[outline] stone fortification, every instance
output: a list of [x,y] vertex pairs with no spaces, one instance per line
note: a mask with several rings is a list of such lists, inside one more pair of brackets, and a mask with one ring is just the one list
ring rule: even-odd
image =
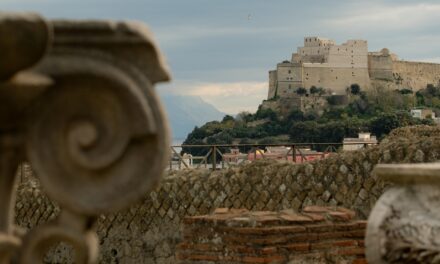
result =
[[440,64],[418,62],[404,61],[393,61],[393,75],[395,82],[399,87],[404,88],[411,88],[414,90],[419,90],[425,88],[427,84],[432,84],[436,85],[440,83]]
[[[379,145],[369,149],[346,153],[336,154],[324,160],[303,164],[280,163],[275,161],[261,161],[239,167],[212,173],[201,170],[193,170],[181,171],[164,179],[158,188],[144,198],[143,202],[123,212],[99,216],[97,228],[101,242],[101,263],[175,263],[176,245],[181,241],[180,230],[183,219],[188,216],[209,214],[216,208],[222,207],[233,208],[243,208],[254,211],[268,210],[275,211],[290,209],[298,211],[308,205],[333,206],[341,206],[357,211],[359,218],[365,218],[378,198],[388,185],[370,174],[373,167],[379,163],[407,163],[437,161],[440,156],[440,128],[436,127],[399,128]],[[16,221],[20,226],[28,228],[49,220],[58,213],[57,207],[48,201],[42,192],[37,182],[24,178],[19,190],[16,208],[17,212]]]
[[388,82],[383,85],[394,89],[407,88],[417,90],[425,88],[427,84],[438,84],[440,80],[440,64],[400,61],[396,55],[392,54],[385,48],[378,52],[368,52],[367,40],[350,40],[340,45],[336,45],[334,41],[318,37],[305,37],[304,46],[298,48],[297,52],[292,55],[292,59],[278,64],[276,70],[269,71],[269,86],[268,99],[276,97],[288,97],[294,95],[297,88],[301,87],[308,88],[313,86],[325,88],[337,94],[345,94],[346,88],[353,84],[357,84],[368,90],[374,82],[378,80]]

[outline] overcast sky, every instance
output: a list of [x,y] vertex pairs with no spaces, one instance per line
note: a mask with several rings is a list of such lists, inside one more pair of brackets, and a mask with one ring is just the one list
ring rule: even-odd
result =
[[440,62],[440,1],[394,0],[331,0],[310,0],[306,1],[284,0],[92,0],[0,0],[0,10],[31,10],[36,11],[50,18],[99,18],[142,20],[148,24],[154,33],[167,59],[173,73],[173,83],[157,87],[161,92],[188,95],[198,95],[226,113],[236,113],[243,110],[255,111],[258,105],[267,95],[267,86],[268,71],[275,67],[276,63],[290,58],[296,47],[302,45],[304,36],[321,36],[331,38],[340,43],[350,39],[367,39],[371,51],[386,47],[403,59]]

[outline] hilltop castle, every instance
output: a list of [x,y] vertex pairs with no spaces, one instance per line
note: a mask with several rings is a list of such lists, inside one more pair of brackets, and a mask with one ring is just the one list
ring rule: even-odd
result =
[[388,49],[383,49],[379,52],[368,52],[367,40],[349,40],[345,43],[338,45],[332,40],[319,37],[305,37],[304,46],[297,49],[297,53],[293,54],[291,60],[277,64],[277,69],[269,72],[269,85],[268,100],[278,96],[282,98],[295,96],[296,89],[300,87],[309,88],[313,86],[322,87],[336,94],[345,94],[346,88],[353,84],[358,84],[363,90],[376,86],[386,87],[396,89],[407,88],[415,90],[425,88],[427,84],[438,84],[440,80],[440,64],[404,61],[399,59],[396,55],[390,53]]

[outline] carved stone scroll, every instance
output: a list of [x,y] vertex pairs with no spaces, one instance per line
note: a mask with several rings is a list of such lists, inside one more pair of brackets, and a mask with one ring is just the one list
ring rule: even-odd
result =
[[378,165],[373,172],[383,179],[396,185],[391,188],[378,200],[369,217],[366,238],[366,252],[368,263],[378,264],[383,263],[440,263],[440,163],[431,164]]
[[[0,138],[0,263],[40,263],[49,248],[61,241],[70,244],[75,250],[75,263],[95,263],[97,259],[98,240],[92,227],[98,214],[120,210],[137,201],[153,188],[160,178],[168,157],[168,129],[166,120],[153,86],[157,82],[169,80],[169,74],[163,59],[148,30],[143,24],[130,22],[88,21],[46,21],[37,15],[0,13]],[[26,160],[30,162],[46,194],[61,206],[61,214],[53,222],[37,227],[26,234],[18,235],[12,221],[13,217],[15,172],[19,164]]]

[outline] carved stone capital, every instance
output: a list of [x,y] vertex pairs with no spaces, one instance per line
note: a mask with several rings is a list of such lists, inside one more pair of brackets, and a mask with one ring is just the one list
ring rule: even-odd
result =
[[440,212],[437,208],[440,208],[440,162],[431,164],[378,165],[373,172],[383,179],[391,182],[395,185],[383,194],[374,207],[369,217],[366,238],[366,255],[369,263],[377,264],[382,263],[440,263]]
[[[169,80],[170,76],[163,58],[145,24],[132,22],[94,21],[47,21],[35,14],[18,14],[0,13],[0,50],[5,51],[0,63],[0,263],[41,263],[44,253],[55,243],[63,241],[71,244],[76,251],[76,263],[93,263],[97,261],[97,239],[92,227],[97,215],[122,209],[137,201],[153,188],[159,180],[168,158],[168,128],[165,116],[154,89],[155,83]],[[15,170],[24,159],[30,162],[44,190],[51,199],[61,206],[62,215],[52,222],[36,228],[23,236],[15,235],[12,221],[15,192]]]

